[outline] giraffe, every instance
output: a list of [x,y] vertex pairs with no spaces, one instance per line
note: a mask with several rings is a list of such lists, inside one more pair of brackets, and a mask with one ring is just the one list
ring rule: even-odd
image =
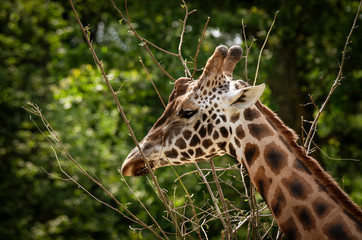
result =
[[[237,159],[246,168],[251,181],[265,201],[279,226],[288,239],[362,239],[362,211],[337,184],[329,174],[325,172],[317,161],[306,154],[305,150],[296,143],[297,138],[294,132],[283,123],[278,116],[267,107],[261,103],[259,99],[266,85],[251,86],[242,80],[233,80],[233,70],[242,57],[242,49],[238,46],[233,46],[229,49],[222,45],[216,48],[213,54],[208,60],[201,76],[196,80],[185,78],[179,78],[176,82],[164,112],[141,142],[139,146],[152,169],[169,165],[179,165],[202,161],[218,156],[228,154]],[[124,176],[137,176],[149,174],[138,148],[134,148],[123,163],[121,171]]]

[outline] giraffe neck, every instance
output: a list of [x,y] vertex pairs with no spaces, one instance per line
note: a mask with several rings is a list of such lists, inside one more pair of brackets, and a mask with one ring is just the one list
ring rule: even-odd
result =
[[230,140],[229,149],[229,154],[235,156],[246,168],[253,184],[257,189],[269,207],[276,221],[286,235],[290,239],[362,239],[362,211],[340,188],[337,184],[321,167],[316,160],[306,155],[303,149],[296,144],[296,138],[294,132],[284,125],[280,119],[269,109],[259,102],[242,113],[234,113],[229,120],[234,123],[233,130],[236,136]]

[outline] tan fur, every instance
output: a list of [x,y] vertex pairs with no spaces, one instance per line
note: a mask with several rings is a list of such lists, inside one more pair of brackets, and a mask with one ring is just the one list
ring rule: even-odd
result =
[[267,118],[282,136],[297,157],[304,163],[307,168],[315,177],[320,185],[324,187],[332,198],[336,200],[344,209],[346,211],[360,222],[362,222],[362,211],[360,207],[352,201],[348,195],[342,190],[331,176],[326,172],[322,168],[318,162],[313,158],[307,155],[306,154],[305,149],[300,146],[296,143],[297,137],[293,130],[286,126],[274,112],[262,104],[259,100],[255,105]]

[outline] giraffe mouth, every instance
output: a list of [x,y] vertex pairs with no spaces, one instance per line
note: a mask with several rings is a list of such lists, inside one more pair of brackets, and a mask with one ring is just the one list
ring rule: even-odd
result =
[[[142,165],[139,167],[135,169],[135,176],[144,176],[149,174],[149,170],[145,164],[143,159],[141,159],[143,165]],[[148,163],[150,164],[149,165],[151,169],[154,169],[154,162],[152,161]]]
[[[145,164],[144,160],[141,158],[137,159],[136,159],[129,162],[125,162],[122,167],[121,171],[123,175],[128,176],[144,176],[148,174],[149,174],[149,170]],[[155,162],[153,161],[149,161],[149,165],[153,170],[155,167]]]

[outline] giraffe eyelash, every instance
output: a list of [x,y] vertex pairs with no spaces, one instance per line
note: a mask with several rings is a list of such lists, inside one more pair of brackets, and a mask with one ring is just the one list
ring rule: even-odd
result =
[[185,118],[188,119],[192,117],[197,111],[198,110],[191,110],[187,109],[185,110],[181,109],[179,113],[177,115],[181,117],[181,118]]

